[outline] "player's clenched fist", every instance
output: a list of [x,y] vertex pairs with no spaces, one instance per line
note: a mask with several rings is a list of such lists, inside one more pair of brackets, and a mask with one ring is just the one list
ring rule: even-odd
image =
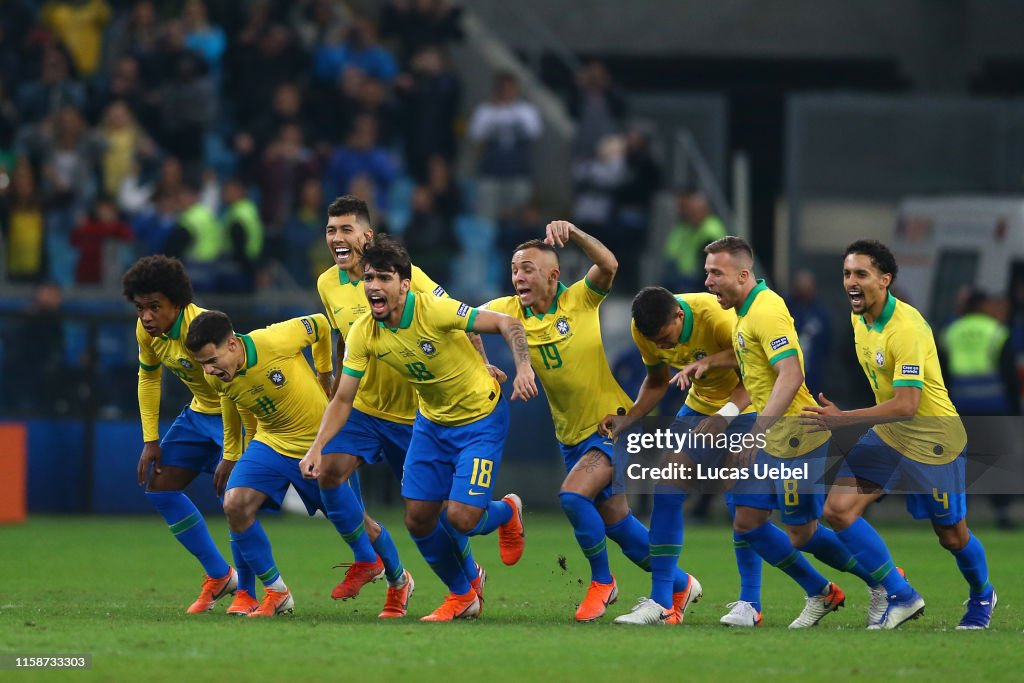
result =
[[307,479],[317,479],[321,471],[322,452],[317,449],[311,448],[299,463],[300,471],[303,477]]
[[575,227],[572,223],[562,220],[557,220],[549,223],[546,227],[546,232],[545,243],[557,247],[564,247],[569,241],[571,234]]

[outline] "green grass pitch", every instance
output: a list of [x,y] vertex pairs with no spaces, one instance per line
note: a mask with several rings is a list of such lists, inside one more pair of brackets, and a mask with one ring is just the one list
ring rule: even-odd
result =
[[[993,628],[986,632],[955,632],[967,591],[951,557],[940,548],[927,525],[906,523],[881,528],[895,556],[928,602],[925,616],[895,632],[864,631],[867,592],[855,577],[828,572],[847,591],[847,607],[810,631],[789,631],[786,626],[804,604],[800,589],[771,566],[764,569],[764,628],[733,631],[717,624],[726,603],[736,598],[737,582],[729,531],[725,526],[687,527],[683,565],[703,582],[704,596],[681,627],[629,628],[610,623],[648,590],[648,576],[628,563],[610,543],[613,568],[620,585],[620,599],[600,623],[576,625],[571,618],[589,577],[566,520],[554,514],[527,514],[527,551],[517,567],[501,565],[494,537],[474,539],[476,556],[489,572],[485,613],[477,622],[422,624],[416,620],[442,602],[444,588],[421,560],[394,511],[384,516],[417,583],[408,618],[384,623],[374,618],[383,603],[384,583],[368,586],[357,600],[335,604],[328,595],[342,574],[331,566],[352,556],[326,520],[289,517],[265,521],[282,574],[296,596],[294,616],[263,620],[234,619],[224,615],[225,601],[207,615],[188,616],[183,611],[197,593],[201,578],[199,567],[171,538],[160,518],[75,518],[35,517],[22,526],[0,527],[0,586],[0,652],[26,654],[92,654],[90,672],[2,672],[2,680],[275,681],[294,680],[401,681],[628,681],[643,677],[666,680],[1020,680],[1024,654],[1024,626],[1021,536],[979,527],[999,597]],[[227,534],[223,520],[213,518],[209,526],[225,551]]]

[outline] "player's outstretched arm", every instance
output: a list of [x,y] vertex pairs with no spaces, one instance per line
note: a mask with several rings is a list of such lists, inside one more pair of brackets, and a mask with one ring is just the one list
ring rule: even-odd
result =
[[671,379],[671,383],[676,385],[681,390],[685,390],[689,387],[693,380],[702,378],[705,373],[712,369],[721,368],[738,368],[738,363],[734,352],[730,347],[685,366]]
[[213,484],[217,496],[224,496],[227,482],[236,462],[240,459],[243,449],[243,422],[236,403],[225,394],[221,394],[221,409],[224,433],[223,444],[223,456],[214,473]]
[[916,387],[895,387],[893,398],[871,407],[849,410],[842,410],[825,396],[823,392],[818,395],[820,405],[803,407],[801,415],[801,423],[812,427],[811,431],[820,431],[837,427],[844,427],[862,424],[877,424],[885,422],[902,421],[910,419],[916,414],[922,391]]
[[328,404],[322,419],[316,436],[307,453],[300,462],[300,470],[304,478],[315,479],[319,476],[323,449],[345,425],[351,413],[353,403],[361,378],[345,373],[338,373],[341,377],[338,383],[337,389]]
[[607,415],[598,425],[599,432],[613,438],[623,432],[638,420],[649,414],[663,398],[669,386],[669,370],[667,365],[659,365],[655,367],[648,367],[646,376],[643,381],[633,405],[624,416]]
[[467,335],[483,362],[489,373],[500,383],[504,383],[507,379],[506,373],[496,366],[490,363],[488,359],[483,341],[479,334],[467,331]]
[[594,264],[588,271],[587,278],[594,287],[606,291],[610,290],[619,264],[613,253],[597,239],[583,231],[570,222],[561,220],[557,220],[549,223],[546,227],[545,243],[561,248],[565,246],[570,242],[575,243]]
[[529,349],[524,326],[518,320],[507,315],[484,309],[478,309],[472,324],[474,332],[482,333],[501,334],[511,350],[516,366],[516,376],[512,383],[514,389],[511,399],[528,400],[537,396],[538,392],[530,359]]
[[777,376],[771,393],[762,414],[758,419],[759,424],[765,429],[786,413],[804,380],[804,375],[798,355],[792,355],[778,361],[774,366]]

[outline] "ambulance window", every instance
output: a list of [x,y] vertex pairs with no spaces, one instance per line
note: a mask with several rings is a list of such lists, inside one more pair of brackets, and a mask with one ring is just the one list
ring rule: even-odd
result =
[[979,253],[975,251],[961,251],[943,251],[940,255],[937,267],[934,272],[934,278],[930,305],[931,319],[933,323],[948,320],[953,316],[957,291],[964,286],[974,286],[979,258]]

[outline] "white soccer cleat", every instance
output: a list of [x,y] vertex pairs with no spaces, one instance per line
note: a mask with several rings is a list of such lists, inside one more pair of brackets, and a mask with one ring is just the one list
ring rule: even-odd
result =
[[804,609],[798,617],[789,625],[790,629],[810,628],[817,625],[823,617],[832,612],[837,610],[845,604],[845,593],[836,585],[830,582],[827,594],[807,597]]
[[880,624],[884,618],[886,610],[888,606],[888,597],[887,592],[884,586],[879,585],[874,587],[869,587],[870,599],[867,617],[867,625],[869,628]]
[[762,616],[760,612],[755,609],[752,603],[740,600],[735,602],[730,603],[726,606],[731,607],[730,612],[720,618],[720,623],[727,626],[746,628],[750,628],[757,627],[762,625]]
[[920,617],[924,613],[925,601],[915,590],[907,600],[900,602],[889,599],[885,614],[881,621],[868,627],[869,630],[888,630],[895,629],[907,621]]
[[614,624],[641,625],[671,625],[680,624],[682,620],[678,609],[674,608],[666,609],[650,598],[642,597],[629,613],[614,618]]

